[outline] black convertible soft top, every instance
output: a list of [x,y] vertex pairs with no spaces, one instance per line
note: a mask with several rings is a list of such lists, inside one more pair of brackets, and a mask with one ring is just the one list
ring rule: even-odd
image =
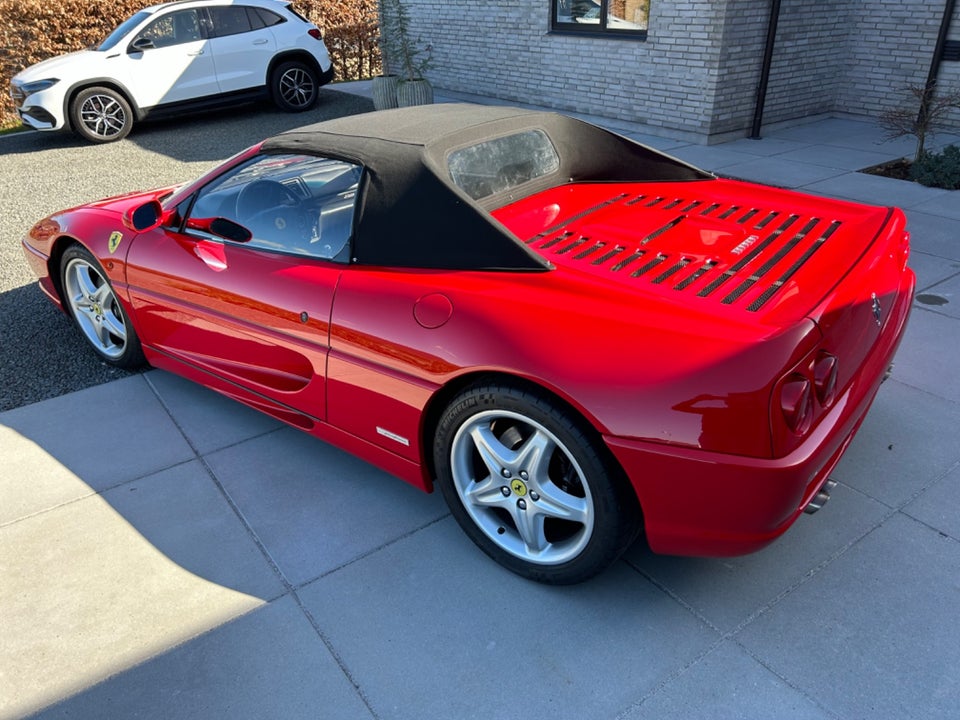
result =
[[[548,269],[548,264],[488,213],[491,209],[546,188],[576,181],[680,181],[704,179],[714,176],[593,125],[563,115],[512,108],[463,104],[437,104],[362,114],[326,121],[287,132],[264,141],[264,151],[274,153],[307,153],[351,161],[365,168],[355,220],[352,261],[369,265],[447,269],[501,269],[534,271]],[[511,189],[476,201],[454,182],[447,161],[452,152],[498,138],[533,129],[546,133],[560,157],[556,170]]]

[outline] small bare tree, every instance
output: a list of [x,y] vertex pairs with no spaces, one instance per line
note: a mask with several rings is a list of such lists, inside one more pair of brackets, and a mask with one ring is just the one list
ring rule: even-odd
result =
[[926,139],[937,132],[952,128],[947,117],[952,110],[960,109],[960,89],[938,90],[935,85],[908,85],[904,91],[909,99],[901,105],[880,114],[879,123],[887,132],[885,139],[889,140],[909,135],[914,136],[917,140],[914,162],[919,162],[925,151]]

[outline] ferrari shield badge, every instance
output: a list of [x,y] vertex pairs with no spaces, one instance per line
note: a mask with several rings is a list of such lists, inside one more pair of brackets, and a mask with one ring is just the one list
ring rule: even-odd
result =
[[119,246],[123,238],[122,233],[118,231],[114,231],[109,238],[108,245],[108,249],[111,254],[113,254]]

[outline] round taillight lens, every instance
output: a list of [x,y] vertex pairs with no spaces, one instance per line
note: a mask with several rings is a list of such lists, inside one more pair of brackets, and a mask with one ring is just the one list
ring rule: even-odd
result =
[[837,385],[838,367],[838,361],[836,357],[822,351],[814,365],[814,384],[815,392],[818,402],[824,407],[829,407],[834,400]]
[[781,408],[788,428],[796,434],[801,434],[809,427],[813,413],[813,390],[811,382],[800,374],[793,374],[783,383],[780,393]]

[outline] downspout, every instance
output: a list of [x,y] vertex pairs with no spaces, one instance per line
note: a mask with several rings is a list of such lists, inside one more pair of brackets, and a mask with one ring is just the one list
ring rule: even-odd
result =
[[956,0],[946,0],[944,12],[942,19],[924,92],[922,99],[917,122],[918,126],[922,126],[928,112],[928,105],[936,85],[945,49]]
[[[749,137],[753,139],[761,139],[760,133],[772,59],[780,11],[781,0],[772,0],[766,43],[764,53],[760,79],[757,91],[757,97],[751,133]],[[948,0],[951,4],[955,0]]]

